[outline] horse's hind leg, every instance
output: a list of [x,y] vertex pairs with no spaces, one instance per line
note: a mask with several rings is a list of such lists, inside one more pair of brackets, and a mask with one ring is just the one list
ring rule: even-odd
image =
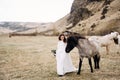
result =
[[91,70],[91,72],[93,72],[92,63],[91,58],[88,58],[89,63]]
[[94,58],[94,63],[95,69],[99,69],[100,68],[99,65],[100,59],[100,55],[96,55],[92,58]]
[[77,74],[80,75],[82,63],[82,60],[80,58],[79,64],[79,68]]
[[96,55],[97,57],[97,69],[101,68],[99,66],[100,59],[100,55]]
[[94,68],[97,69],[97,56],[95,56],[97,55],[93,56],[94,62]]

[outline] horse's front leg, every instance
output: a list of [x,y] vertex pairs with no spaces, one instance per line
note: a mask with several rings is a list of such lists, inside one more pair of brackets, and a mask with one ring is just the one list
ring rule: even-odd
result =
[[82,59],[80,58],[79,64],[79,68],[77,74],[80,75],[82,63]]
[[88,58],[89,63],[91,70],[92,73],[93,71],[93,70],[91,58]]

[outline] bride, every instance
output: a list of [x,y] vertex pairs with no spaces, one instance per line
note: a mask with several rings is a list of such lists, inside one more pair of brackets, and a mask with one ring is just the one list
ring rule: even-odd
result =
[[56,52],[56,56],[57,66],[57,73],[59,76],[63,76],[65,73],[72,72],[76,71],[77,69],[73,66],[72,61],[70,55],[65,52],[66,44],[66,39],[64,35],[65,34],[61,34],[58,38],[59,39]]

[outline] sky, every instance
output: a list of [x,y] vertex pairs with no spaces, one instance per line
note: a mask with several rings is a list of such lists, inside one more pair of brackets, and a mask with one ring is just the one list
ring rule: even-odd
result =
[[3,21],[10,21],[25,22],[54,22],[58,20],[63,17],[69,13],[73,2],[73,0],[0,0],[0,22]]

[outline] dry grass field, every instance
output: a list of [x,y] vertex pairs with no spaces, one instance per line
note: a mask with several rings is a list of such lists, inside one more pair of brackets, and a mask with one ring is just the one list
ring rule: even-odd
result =
[[[100,70],[94,70],[94,73],[91,73],[89,67],[87,59],[84,59],[83,65],[82,68],[81,75],[77,75],[76,72],[70,73],[62,77],[58,77],[56,71],[56,62],[55,58],[51,52],[52,49],[56,49],[57,43],[57,37],[52,37],[36,36],[30,37],[32,36],[26,37],[28,36],[20,37],[14,37],[10,38],[7,36],[0,36],[0,80],[120,80],[120,49],[119,51],[118,46],[113,45],[110,49],[110,54],[108,55],[106,55],[105,50],[103,47],[101,50],[101,57],[100,66]],[[77,68],[78,66],[79,59],[78,56],[77,49],[75,49],[69,54],[71,54],[73,63]]]

